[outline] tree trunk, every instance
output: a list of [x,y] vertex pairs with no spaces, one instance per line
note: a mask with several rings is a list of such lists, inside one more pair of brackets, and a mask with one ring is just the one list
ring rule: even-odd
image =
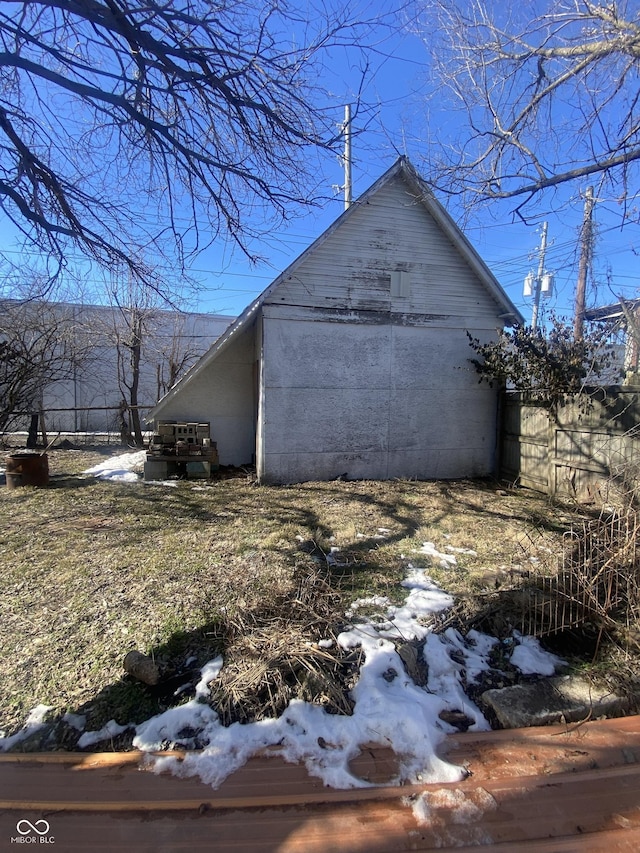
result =
[[48,444],[48,437],[46,429],[46,425],[45,421],[44,410],[42,401],[41,400],[40,416],[39,414],[40,423],[40,427],[43,445],[46,448]]
[[130,390],[130,421],[132,425],[136,446],[143,447],[144,443],[138,406],[138,391],[140,375],[141,348],[142,342],[142,315],[136,310],[132,326],[131,345],[130,344],[132,378]]
[[123,399],[119,405],[118,412],[118,422],[120,433],[122,443],[128,446],[132,446],[134,444],[133,437],[130,430],[127,414],[128,406],[126,400]]

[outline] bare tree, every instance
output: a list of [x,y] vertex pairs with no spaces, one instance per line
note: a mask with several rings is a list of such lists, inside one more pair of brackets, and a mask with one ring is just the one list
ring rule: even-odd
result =
[[105,267],[159,287],[158,280],[139,258],[176,253],[179,261],[226,234],[252,258],[251,238],[274,225],[267,218],[287,219],[293,205],[311,203],[318,164],[313,155],[339,146],[335,112],[323,109],[328,102],[319,87],[324,59],[329,48],[355,42],[366,26],[349,24],[344,5],[340,11],[309,7],[306,21],[293,3],[250,0],[189,0],[33,0],[0,4],[0,208],[27,242],[50,259],[50,277],[56,277],[73,247]]
[[113,309],[108,329],[104,330],[114,345],[117,386],[121,396],[118,406],[118,423],[123,443],[143,447],[144,439],[140,414],[140,398],[141,372],[143,365],[143,348],[148,337],[153,334],[155,314],[157,313],[157,297],[139,282],[130,277],[124,282],[114,279],[111,286],[111,297]]
[[0,431],[4,432],[28,413],[41,413],[43,396],[49,387],[57,382],[72,379],[74,374],[87,358],[90,349],[88,336],[79,325],[72,306],[52,305],[44,301],[27,299],[23,301],[4,300],[0,301]]
[[156,336],[154,343],[154,352],[156,360],[156,396],[159,400],[177,381],[184,372],[203,354],[208,345],[202,341],[196,342],[187,329],[186,316],[178,312],[174,312],[169,323],[164,323],[160,335]]
[[622,0],[600,3],[587,0],[544,0],[539,3],[505,3],[500,0],[427,0],[428,43],[439,84],[439,99],[448,91],[454,98],[446,105],[460,108],[468,128],[461,142],[442,137],[441,157],[433,172],[433,183],[447,193],[461,196],[466,206],[497,199],[513,199],[521,216],[527,203],[546,189],[593,176],[602,176],[622,201],[636,194],[637,173],[635,165],[640,159],[640,98],[638,94],[638,75],[640,71],[640,19],[636,4]]
[[140,446],[144,445],[143,424],[144,407],[151,407],[159,396],[175,383],[179,375],[204,349],[195,347],[192,339],[185,333],[186,315],[177,310],[171,312],[161,309],[162,302],[156,294],[132,279],[124,282],[113,279],[111,287],[112,314],[110,322],[97,334],[103,334],[112,343],[120,398],[118,405],[118,426],[124,443]]
[[137,305],[131,305],[120,312],[122,322],[116,327],[118,332],[116,344],[118,383],[123,396],[119,410],[122,437],[127,443],[142,447],[144,443],[139,408],[139,393],[142,346],[146,330],[147,311]]

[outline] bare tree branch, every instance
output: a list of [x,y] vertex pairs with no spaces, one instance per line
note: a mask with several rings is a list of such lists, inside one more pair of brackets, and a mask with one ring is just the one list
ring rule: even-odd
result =
[[[87,363],[90,356],[91,334],[79,324],[72,306],[56,305],[34,298],[23,287],[22,300],[0,300],[0,432],[4,431],[14,423],[21,411],[37,411],[44,392],[54,383],[72,378],[76,370]],[[27,289],[37,296],[41,290],[41,284],[33,280]]]
[[[491,200],[521,198],[518,213],[544,190],[601,173],[620,196],[637,192],[631,181],[631,168],[640,158],[640,100],[638,94],[638,74],[640,70],[640,18],[636,7],[624,0],[613,0],[605,5],[584,0],[549,0],[537,5],[537,14],[531,17],[530,8],[491,0],[474,0],[464,3],[453,0],[427,0],[431,34],[425,36],[434,60],[441,93],[448,90],[471,130],[460,145],[443,140],[441,161],[434,165],[431,182],[444,192],[459,196],[468,207]],[[433,35],[433,18],[438,19],[437,35]]]
[[368,25],[349,23],[347,11],[308,10],[305,44],[293,44],[291,33],[304,31],[298,13],[286,3],[261,4],[255,0],[193,0],[187,4],[172,0],[35,0],[0,5],[0,210],[33,245],[63,265],[72,246],[110,270],[121,270],[148,283],[150,270],[139,262],[143,248],[156,259],[170,253],[168,234],[180,264],[190,252],[211,244],[218,236],[228,236],[252,258],[252,239],[289,216],[293,205],[313,203],[319,166],[312,155],[339,149],[340,135],[318,82],[328,50],[356,42]]

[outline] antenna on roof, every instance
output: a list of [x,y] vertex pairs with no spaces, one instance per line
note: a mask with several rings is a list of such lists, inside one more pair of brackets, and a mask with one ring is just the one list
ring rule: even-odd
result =
[[344,169],[344,200],[345,210],[348,209],[352,202],[351,149],[351,107],[348,103],[345,107],[345,116],[343,125],[344,139],[344,153],[343,157]]

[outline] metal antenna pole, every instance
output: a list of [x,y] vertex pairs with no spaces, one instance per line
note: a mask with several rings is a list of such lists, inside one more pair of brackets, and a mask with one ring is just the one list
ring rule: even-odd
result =
[[343,126],[345,139],[344,150],[344,202],[345,210],[350,206],[352,201],[351,150],[351,109],[350,105],[345,105],[345,117]]

